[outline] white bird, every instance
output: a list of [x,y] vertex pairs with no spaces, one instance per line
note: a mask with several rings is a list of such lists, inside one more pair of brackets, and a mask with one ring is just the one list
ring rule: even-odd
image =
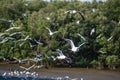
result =
[[10,37],[15,35],[18,34],[22,34],[22,32],[17,32],[13,33],[9,35]]
[[80,23],[79,19],[77,22],[76,20],[76,24],[80,24]]
[[2,75],[2,76],[6,76],[7,73],[5,71]]
[[8,33],[0,33],[0,37],[5,36],[3,35],[8,35]]
[[76,52],[78,52],[80,47],[85,44],[85,42],[81,44],[77,47],[76,48],[72,40],[68,39],[65,39],[65,41],[67,41],[70,45],[72,49],[69,49],[75,53]]
[[24,41],[23,43],[19,44],[20,48],[21,47],[24,45]]
[[99,51],[100,53],[104,54],[108,53],[104,51]]
[[36,46],[37,45],[33,45],[30,41],[29,44],[31,48]]
[[73,80],[78,80],[78,78],[72,78],[74,79],[70,79]]
[[83,78],[79,79],[82,80],[83,80]]
[[61,60],[67,58],[60,49],[55,50],[58,52],[59,56],[57,56],[57,59]]
[[40,42],[35,39],[33,40],[38,44],[44,44]]
[[25,40],[32,39],[28,36],[27,36],[23,39],[19,39],[18,41],[27,41]]
[[23,4],[26,6],[28,6],[28,3],[25,3],[27,4]]
[[43,67],[45,65],[39,65],[41,66],[36,66],[33,68],[38,68],[38,69]]
[[33,61],[37,63],[38,62],[42,61],[44,59],[40,58],[34,58]]
[[84,37],[80,34],[77,35],[79,36],[85,41],[86,41],[85,37]]
[[0,19],[0,21],[8,23],[11,23],[11,20]]
[[22,66],[20,66],[20,68],[25,69],[23,70],[28,71],[34,67],[35,67],[35,64],[27,68]]
[[21,14],[25,17],[27,17],[27,14],[25,13]]
[[9,41],[9,40],[14,41],[15,41],[15,38],[9,37],[7,37],[0,42],[1,43],[5,43]]
[[93,12],[97,11],[93,8],[92,11]]
[[52,32],[48,27],[44,27],[49,31],[49,35],[52,35],[58,32],[59,31]]
[[67,13],[74,14],[78,12],[75,10],[69,10],[64,13]]
[[16,29],[17,30],[18,29],[19,31],[20,27],[12,27],[6,30],[7,33],[8,31]]
[[93,29],[91,30],[90,35],[93,35],[95,32],[95,28],[91,28]]
[[51,57],[55,62],[56,58],[57,57],[52,56]]
[[114,37],[112,35],[111,37],[106,40],[109,41]]
[[46,17],[47,20],[51,20],[50,17]]
[[14,59],[20,64],[24,63],[28,60],[26,59],[21,59],[23,60],[18,59],[15,57],[12,58]]
[[77,14],[77,13],[81,16],[83,20],[85,20],[84,15],[82,12],[74,10],[69,10],[64,13],[71,14]]
[[101,37],[103,35],[101,34],[96,37],[97,39]]

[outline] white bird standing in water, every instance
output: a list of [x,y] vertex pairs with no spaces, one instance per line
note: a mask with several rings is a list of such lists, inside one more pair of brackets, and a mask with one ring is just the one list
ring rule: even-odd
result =
[[2,75],[2,76],[6,76],[7,73],[5,71]]
[[93,29],[91,30],[90,35],[93,35],[95,32],[95,28],[91,28]]
[[59,56],[56,56],[58,57],[56,58],[61,60],[67,58],[60,49],[55,50],[58,52]]
[[58,32],[59,31],[52,32],[48,27],[44,27],[49,31],[49,35],[52,35]]
[[75,52],[73,53],[78,52],[80,47],[85,44],[85,42],[81,44],[77,47],[74,45],[73,41],[69,39],[65,39],[65,41],[67,41],[70,45],[72,49],[71,50],[71,51]]

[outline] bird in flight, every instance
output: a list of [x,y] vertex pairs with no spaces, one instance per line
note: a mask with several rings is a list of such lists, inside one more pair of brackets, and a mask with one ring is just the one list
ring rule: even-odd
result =
[[49,35],[52,35],[58,32],[59,31],[52,32],[48,27],[44,27],[49,31]]
[[25,70],[25,71],[29,71],[31,68],[35,67],[35,64],[27,68],[22,66],[19,67]]
[[79,48],[87,42],[84,42],[77,47],[74,45],[73,41],[69,39],[65,39],[65,41],[66,41],[70,44],[71,48],[70,50],[74,52],[74,53],[79,51]]
[[77,35],[79,36],[85,41],[86,41],[85,37],[84,37],[80,34]]
[[62,50],[58,49],[56,51],[58,52],[59,56],[57,56],[57,59],[61,60],[67,58],[63,53]]

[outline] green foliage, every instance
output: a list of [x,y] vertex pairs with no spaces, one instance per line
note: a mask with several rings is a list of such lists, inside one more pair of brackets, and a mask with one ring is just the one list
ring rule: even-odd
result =
[[95,60],[91,61],[90,64],[94,67],[92,68],[97,68],[99,66],[99,62]]
[[119,56],[113,55],[109,56],[107,56],[106,61],[107,66],[108,65],[110,69],[115,69],[120,63],[120,59],[117,57]]
[[[7,35],[1,36],[0,37],[0,42],[11,34],[17,32],[22,32],[22,34],[21,34],[13,36],[11,37],[15,39],[14,41],[10,40],[5,43],[4,44],[0,43],[0,54],[2,53],[1,57],[10,58],[14,57],[23,58],[31,57],[33,55],[37,53],[42,54],[42,55],[47,54],[48,56],[55,55],[56,57],[56,49],[60,48],[64,53],[64,54],[68,56],[72,59],[74,63],[82,67],[87,67],[90,61],[93,66],[105,67],[103,66],[107,64],[106,63],[111,66],[113,62],[116,67],[117,63],[110,61],[111,57],[107,57],[107,59],[106,60],[106,56],[113,55],[117,55],[119,60],[120,46],[120,18],[120,14],[119,16],[120,11],[119,7],[120,1],[116,0],[108,0],[105,2],[98,2],[94,1],[90,3],[91,2],[81,2],[74,0],[72,2],[64,1],[57,1],[47,2],[40,0],[34,0],[30,1],[22,0],[0,0],[0,30],[0,35],[4,33]],[[78,36],[76,35],[79,33],[86,38],[87,44],[86,44],[80,48],[78,52],[75,54],[68,50],[69,46],[64,40],[65,38],[72,39],[76,46],[80,45],[84,41]],[[7,23],[1,20],[1,19],[10,20],[14,20],[15,27],[20,27],[20,29],[18,30],[11,30],[7,32],[5,31],[8,29],[13,26],[9,23]],[[70,15],[72,14],[66,14],[65,12],[70,10],[73,10],[80,11],[84,14],[85,20],[82,20],[81,16],[78,14]],[[37,46],[30,47],[29,42],[31,41],[32,44],[36,44],[32,40],[36,39],[43,43],[42,45],[40,44],[35,45]],[[48,31],[44,28],[47,27],[51,29],[51,31],[57,31],[59,32],[52,36],[48,35]],[[27,35],[28,36],[32,39],[31,40],[21,41],[19,40],[21,39],[25,39]],[[91,37],[90,33],[94,27],[96,31]],[[45,57],[46,64],[49,64],[49,58],[48,61]],[[101,55],[101,51],[106,52],[106,54]],[[48,16],[51,20],[47,20]],[[79,24],[76,24],[77,21],[79,21]],[[108,40],[111,36],[113,37],[109,40]],[[26,16],[22,15],[26,13]],[[116,58],[115,61],[117,61],[118,60]]]
[[87,60],[83,58],[80,60],[81,61],[74,63],[78,66],[83,67],[85,68],[89,66],[89,64],[88,60]]

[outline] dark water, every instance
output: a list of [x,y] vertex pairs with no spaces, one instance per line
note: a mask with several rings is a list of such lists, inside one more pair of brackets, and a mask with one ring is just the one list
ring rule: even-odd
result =
[[55,80],[57,79],[52,79],[48,78],[50,79],[46,78],[38,78],[26,77],[28,78],[22,77],[15,77],[3,76],[5,77],[1,76],[0,75],[0,80]]

